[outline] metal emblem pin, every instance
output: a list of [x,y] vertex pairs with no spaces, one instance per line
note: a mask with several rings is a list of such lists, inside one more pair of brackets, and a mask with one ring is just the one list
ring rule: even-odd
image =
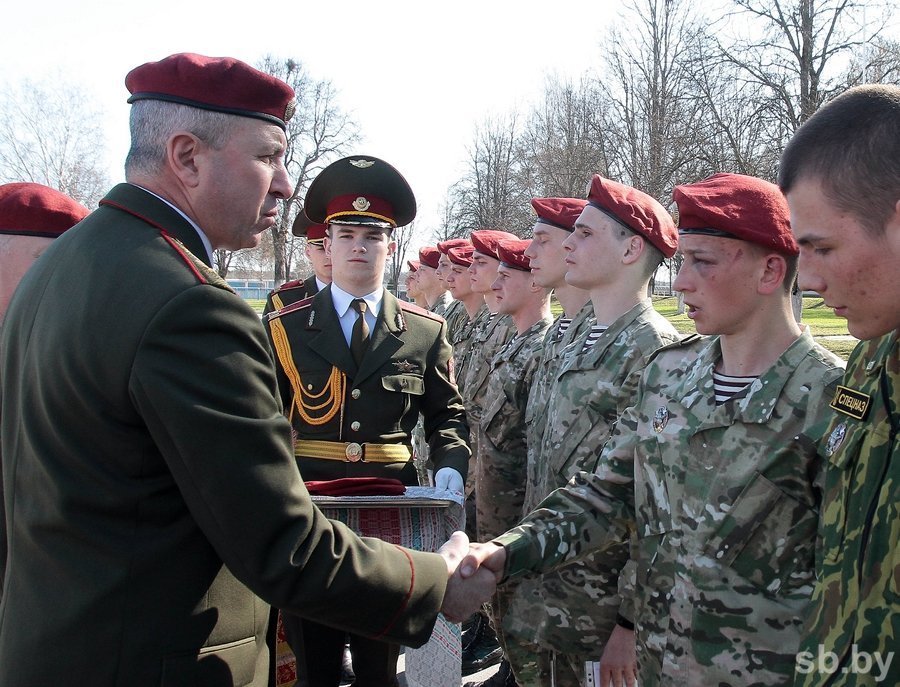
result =
[[825,449],[826,457],[831,457],[837,450],[843,442],[846,434],[847,426],[845,422],[842,422],[836,426],[830,435],[826,444]]
[[315,310],[311,310],[310,313],[308,321],[308,326],[310,327],[313,325],[315,317]]
[[397,368],[399,372],[410,372],[417,369],[417,365],[407,360],[393,362],[393,365]]
[[362,447],[359,443],[351,442],[345,447],[345,456],[349,462],[357,462],[362,459],[363,451]]
[[370,167],[374,165],[374,161],[360,159],[358,160],[349,160],[349,163],[353,166],[361,169],[365,169]]
[[667,408],[663,407],[659,407],[656,411],[652,422],[653,428],[656,433],[660,433],[667,425],[669,418],[669,414]]
[[361,212],[368,210],[371,204],[365,197],[360,196],[355,199],[352,204],[353,208]]

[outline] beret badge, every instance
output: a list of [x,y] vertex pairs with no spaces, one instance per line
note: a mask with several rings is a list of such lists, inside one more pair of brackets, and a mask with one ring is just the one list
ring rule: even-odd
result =
[[285,108],[284,119],[285,122],[289,121],[293,117],[296,112],[297,105],[296,100],[292,99],[287,104]]

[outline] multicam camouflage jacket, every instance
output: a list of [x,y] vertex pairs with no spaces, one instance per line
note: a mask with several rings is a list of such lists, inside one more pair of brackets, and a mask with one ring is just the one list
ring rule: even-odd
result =
[[537,365],[545,333],[551,322],[549,318],[537,322],[527,330],[514,336],[493,359],[490,372],[491,384],[486,387],[482,417],[477,430],[480,436],[478,441],[479,455],[475,466],[477,523],[479,540],[486,540],[503,532],[518,523],[521,518],[526,466],[525,437],[526,432],[525,415],[532,378]]
[[459,388],[465,404],[470,426],[474,428],[481,419],[484,395],[487,390],[487,381],[491,372],[494,358],[516,334],[515,326],[510,316],[491,313],[474,334],[470,349],[470,357],[466,370],[466,377],[459,380]]
[[547,416],[549,394],[556,379],[559,365],[566,349],[576,340],[580,342],[585,331],[589,331],[594,322],[592,302],[588,301],[575,315],[564,333],[560,333],[560,324],[563,317],[558,317],[546,332],[540,358],[532,380],[526,412],[527,472],[526,495],[523,507],[523,514],[530,512],[547,494],[542,494],[537,498],[532,494],[533,489],[528,486],[536,483],[535,473],[542,439],[548,421]]
[[460,327],[464,325],[468,320],[468,315],[462,302],[454,299],[450,296],[449,292],[445,292],[442,297],[443,305],[443,313],[439,313],[444,317],[447,324],[447,335],[448,341],[452,344]]
[[896,444],[900,423],[900,366],[898,330],[859,345],[851,355],[840,390],[832,400],[833,418],[818,447],[826,464],[822,516],[823,555],[812,603],[813,609],[797,661],[796,685],[817,686],[898,685],[900,680],[900,584],[900,453]]
[[722,355],[717,337],[707,341],[696,359],[685,364],[683,352],[673,346],[660,352],[644,371],[636,405],[623,414],[593,473],[583,473],[546,499],[523,525],[495,540],[508,547],[508,574],[542,571],[637,535],[636,560],[635,619],[641,685],[741,686],[789,684],[793,671],[803,616],[808,611],[814,575],[821,464],[811,437],[820,436],[831,415],[828,405],[842,372],[842,361],[815,344],[807,331],[763,374],[726,403],[716,406],[712,370]]
[[[470,320],[464,306],[461,310],[464,320],[456,329],[452,337],[448,337],[453,349],[453,353],[455,368],[455,378],[462,393],[462,380],[466,379],[468,368],[472,355],[472,347],[476,333],[489,317],[490,313],[483,302],[475,314]],[[469,400],[464,397],[464,404],[468,404]]]
[[[529,465],[528,499],[535,505],[555,489],[563,486],[581,470],[591,471],[620,414],[634,402],[642,370],[657,348],[679,340],[677,330],[646,301],[635,306],[615,321],[585,353],[581,351],[590,326],[566,350],[547,401],[546,420],[542,443],[533,465]],[[624,605],[617,591],[619,577],[629,557],[627,542],[596,555],[591,555],[543,575],[522,581],[504,622],[505,631],[516,637],[558,652],[598,660],[619,613],[627,617],[632,615],[629,598]]]

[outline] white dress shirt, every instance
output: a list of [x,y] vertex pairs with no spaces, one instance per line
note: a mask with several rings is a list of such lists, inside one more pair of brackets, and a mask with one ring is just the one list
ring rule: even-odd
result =
[[[358,298],[346,292],[332,282],[331,287],[331,294],[336,313],[339,319],[345,340],[349,347],[353,326],[359,314],[351,306],[352,301]],[[360,298],[367,303],[366,321],[369,326],[370,335],[374,331],[375,323],[381,308],[385,289],[381,288]]]

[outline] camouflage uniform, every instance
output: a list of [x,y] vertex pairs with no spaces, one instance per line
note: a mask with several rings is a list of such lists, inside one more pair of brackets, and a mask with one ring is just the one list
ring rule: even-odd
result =
[[[477,332],[487,320],[490,314],[486,306],[482,303],[475,315],[469,320],[466,309],[461,306],[462,314],[466,319],[456,328],[453,336],[447,336],[452,345],[455,368],[455,376],[458,383],[465,379],[471,358],[471,349]],[[464,398],[464,402],[468,404],[468,400]]]
[[568,486],[552,494],[521,527],[497,539],[508,546],[508,571],[514,575],[543,570],[626,540],[635,530],[638,538],[635,618],[641,685],[785,685],[790,681],[800,637],[800,624],[810,605],[816,548],[819,462],[811,436],[820,436],[831,415],[827,404],[841,375],[842,361],[815,344],[807,331],[755,382],[722,405],[716,407],[712,369],[721,356],[717,337],[703,342],[697,358],[685,364],[682,346],[665,349],[649,364],[641,380],[637,404],[623,414],[593,473],[581,473]]
[[[895,655],[900,644],[900,459],[895,441],[900,427],[900,363],[897,330],[881,337],[859,344],[851,355],[842,386],[857,393],[844,392],[833,400],[834,416],[818,447],[826,462],[822,514],[823,560],[819,562],[819,574],[812,602],[813,610],[801,649],[810,654],[809,660],[816,668],[803,670],[798,656],[797,685],[872,685],[879,676],[883,685],[900,685],[900,657]],[[876,666],[867,673],[855,670],[854,654],[864,653],[871,659],[878,652],[882,662],[892,659],[885,673]],[[835,663],[819,670],[820,651],[836,654]],[[852,403],[853,397],[867,405]]]
[[[650,301],[643,301],[616,320],[586,352],[582,353],[583,342],[590,332],[590,326],[566,349],[546,402],[546,426],[540,448],[529,468],[529,495],[535,504],[555,489],[564,485],[581,470],[591,471],[620,414],[634,402],[641,372],[654,351],[681,338],[669,322],[655,311]],[[629,558],[627,542],[602,553],[569,564],[554,572],[524,580],[503,628],[525,646],[523,651],[512,648],[514,672],[522,687],[547,681],[539,664],[550,659],[538,655],[549,650],[565,655],[564,662],[557,664],[556,684],[579,685],[583,677],[585,660],[598,660],[619,613],[631,618],[630,606],[621,610],[622,598],[617,592],[619,576]]]

